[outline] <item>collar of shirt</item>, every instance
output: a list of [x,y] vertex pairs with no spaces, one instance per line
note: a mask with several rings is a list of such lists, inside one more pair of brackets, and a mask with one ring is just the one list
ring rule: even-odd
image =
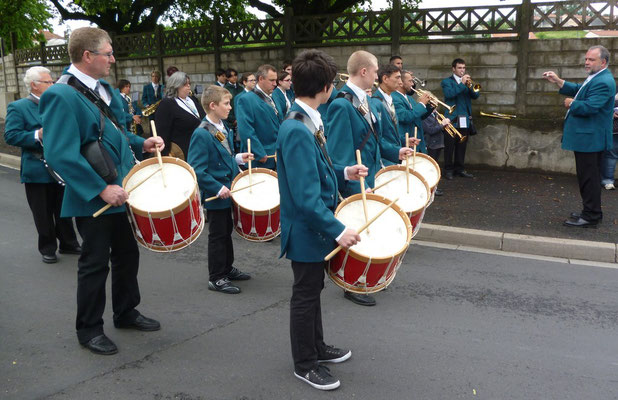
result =
[[84,84],[89,88],[94,91],[95,91],[96,85],[98,81],[98,80],[89,76],[82,72],[73,65],[75,64],[71,64],[67,71],[73,75]]
[[589,75],[582,86],[584,85],[591,80],[600,73],[604,71],[607,68],[604,68],[596,73]]
[[155,91],[156,91],[159,85],[160,84],[157,84],[153,82],[152,81],[152,85]]
[[259,86],[260,85],[256,85],[254,90],[258,91],[262,93],[268,98],[272,100],[272,99],[271,95],[266,94]]
[[[297,98],[296,100],[295,98],[295,103],[299,105],[308,115],[315,126],[317,130],[318,129],[322,126],[323,128],[323,125],[320,113],[302,101]],[[313,131],[312,134],[314,133]]]
[[462,83],[462,78],[458,76],[455,74],[453,74],[453,76],[458,84],[461,83]]
[[348,80],[346,84],[354,93],[361,102],[365,101],[367,94],[364,90],[360,88]]
[[177,96],[176,99],[177,104],[181,106],[181,108],[195,116],[197,118],[199,118],[199,114],[195,105],[191,98],[187,96],[185,101]]
[[36,95],[35,95],[32,93],[29,94],[35,98],[35,99],[40,100],[40,97]]
[[388,94],[387,94],[380,88],[378,88],[378,91],[382,94],[386,101],[389,106],[389,108],[392,104],[392,96]]
[[221,121],[218,123],[213,122],[209,117],[210,116],[206,116],[207,121],[211,123],[213,125],[220,131],[225,134],[227,131],[222,121]]
[[251,92],[251,90],[249,90],[249,89],[245,87],[244,90],[247,92]]

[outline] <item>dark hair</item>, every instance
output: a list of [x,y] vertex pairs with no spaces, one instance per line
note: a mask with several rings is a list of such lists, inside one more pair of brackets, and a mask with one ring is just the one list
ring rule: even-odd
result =
[[131,85],[130,81],[129,81],[125,79],[119,79],[117,83],[117,87],[121,92],[126,86],[130,86]]
[[227,74],[226,73],[226,71],[224,69],[220,68],[217,68],[215,72],[215,76],[219,76]]
[[292,61],[286,60],[283,62],[282,69],[283,70],[285,70],[288,66],[292,66]]
[[251,75],[254,75],[255,77],[255,74],[251,72],[252,73],[244,73],[241,78],[241,83],[244,84],[246,83]]
[[285,71],[282,70],[277,72],[277,81],[281,81],[288,77],[289,75],[289,73]]
[[264,64],[260,66],[259,66],[257,70],[254,75],[255,75],[258,82],[260,78],[264,78],[265,79],[270,71],[272,71],[277,72],[276,68],[273,66],[269,64]]
[[171,75],[179,70],[178,68],[174,66],[171,66],[167,68],[166,73],[169,78]]
[[464,60],[460,58],[455,58],[452,63],[452,67],[455,68],[457,64],[461,64],[465,65],[466,64]]
[[311,49],[304,51],[297,56],[292,64],[293,71],[292,80],[296,97],[309,97],[313,98],[326,87],[330,87],[332,84],[337,72],[337,66],[334,60],[331,56],[320,50]]
[[238,72],[234,69],[232,68],[228,68],[225,72],[227,78],[230,78],[234,73],[237,77],[238,76]]
[[402,57],[401,57],[397,55],[392,55],[394,56],[391,56],[389,60],[389,64],[393,62],[393,61],[398,59],[402,60]]
[[385,64],[381,66],[380,66],[377,72],[378,78],[378,82],[382,84],[382,79],[385,75],[389,77],[393,74],[397,72],[400,72],[400,69],[396,66],[392,64]]

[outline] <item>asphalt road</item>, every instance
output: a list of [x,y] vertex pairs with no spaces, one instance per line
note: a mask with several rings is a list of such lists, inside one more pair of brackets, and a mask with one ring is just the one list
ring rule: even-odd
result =
[[60,256],[59,264],[43,265],[35,248],[36,234],[17,172],[0,167],[0,398],[9,399],[271,399],[610,399],[618,398],[618,298],[618,273],[617,269],[413,245],[391,287],[377,296],[378,306],[369,309],[344,301],[341,290],[328,281],[322,297],[326,341],[353,350],[352,359],[330,368],[343,384],[336,392],[319,392],[293,377],[288,335],[288,318],[292,276],[287,260],[278,259],[279,241],[254,245],[235,236],[236,266],[254,275],[254,280],[240,283],[244,293],[234,296],[207,291],[206,234],[186,250],[166,255],[142,250],[140,278],[142,297],[141,312],[162,322],[163,330],[151,333],[117,330],[111,325],[111,303],[105,313],[106,331],[121,351],[115,356],[96,356],[78,346],[74,331],[76,256]]

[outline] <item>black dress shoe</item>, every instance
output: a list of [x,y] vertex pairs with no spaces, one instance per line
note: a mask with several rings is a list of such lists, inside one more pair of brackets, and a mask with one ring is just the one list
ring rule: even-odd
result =
[[134,321],[130,322],[120,322],[114,321],[114,327],[121,329],[133,329],[141,331],[156,331],[161,328],[160,323],[154,319],[148,318],[140,314]]
[[88,349],[92,352],[96,354],[103,355],[108,355],[117,354],[118,350],[117,346],[104,334],[102,334],[93,338],[87,342],[82,344],[82,346]]
[[250,275],[239,270],[235,267],[232,267],[232,268],[228,274],[227,273],[227,278],[230,280],[247,280],[252,279]]
[[42,255],[42,261],[45,263],[49,264],[56,263],[58,260],[57,256],[54,254],[52,255]]
[[60,254],[68,254],[81,255],[82,251],[82,250],[81,246],[75,246],[77,247],[67,248],[60,248],[59,251]]
[[563,225],[570,227],[576,227],[587,228],[592,227],[596,228],[598,225],[598,221],[589,221],[584,219],[580,217],[577,220],[573,219],[568,219],[563,222]]
[[453,178],[453,172],[448,171],[446,172],[445,173],[445,178],[448,180],[452,180]]
[[366,306],[372,306],[376,305],[376,301],[372,296],[365,294],[359,294],[347,291],[344,292],[344,297],[349,300],[359,305]]
[[443,196],[444,192],[440,189],[436,189],[435,194],[434,192],[435,196]]
[[581,217],[581,213],[576,212],[572,212],[570,215],[570,218],[573,219],[577,220],[578,219]]
[[457,172],[456,175],[460,177],[469,178],[473,178],[474,176],[473,174],[469,173],[464,170],[464,171]]

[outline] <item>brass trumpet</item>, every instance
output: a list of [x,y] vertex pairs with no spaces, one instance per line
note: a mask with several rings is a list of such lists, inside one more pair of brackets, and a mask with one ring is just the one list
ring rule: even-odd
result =
[[504,114],[495,112],[487,113],[481,111],[480,114],[481,116],[485,116],[494,118],[503,119],[512,119],[517,117],[516,115],[508,114]]
[[412,88],[413,91],[419,96],[423,95],[425,93],[429,95],[429,102],[432,107],[437,109],[438,105],[442,105],[444,107],[452,114],[454,111],[456,107],[456,105],[450,106],[447,104],[441,101],[435,96],[431,93],[428,91],[422,89],[418,89]]
[[426,85],[426,80],[422,80],[419,78],[415,76],[412,77],[414,78],[412,78],[415,85],[417,85],[421,87],[425,87]]
[[[449,135],[454,139],[458,139],[461,144],[467,140],[467,136],[462,135],[451,123],[446,124],[444,128]],[[443,122],[445,118],[444,115],[440,114],[439,112],[435,111],[436,115],[436,118],[439,123]]]
[[480,84],[478,83],[473,82],[470,78],[466,84],[467,87],[471,89],[476,93],[478,93],[481,89],[482,88]]
[[161,101],[161,100],[158,101],[148,106],[144,108],[143,107],[142,114],[147,117],[148,117],[154,113],[159,105]]

